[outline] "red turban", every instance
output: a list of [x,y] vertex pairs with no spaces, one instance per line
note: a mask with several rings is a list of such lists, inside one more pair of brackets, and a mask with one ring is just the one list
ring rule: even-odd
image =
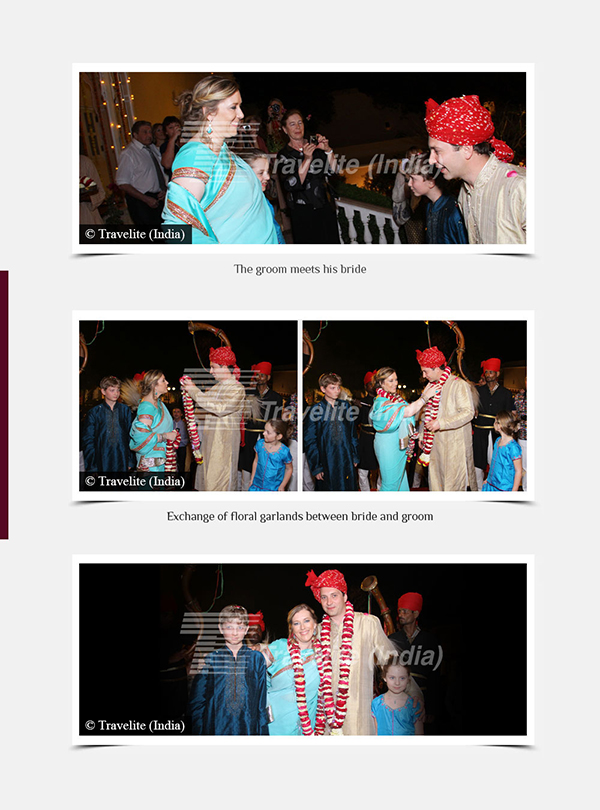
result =
[[366,385],[370,382],[377,372],[377,370],[374,371],[370,371],[365,374],[364,379],[364,385]]
[[489,370],[489,371],[500,372],[501,368],[501,360],[498,358],[490,358],[481,362],[481,366],[484,371]]
[[316,600],[320,603],[320,588],[334,588],[339,590],[343,593],[347,594],[347,585],[343,576],[337,569],[325,570],[318,578],[313,570],[307,572],[307,578],[305,586],[310,587]]
[[259,612],[253,614],[249,614],[248,618],[249,620],[249,626],[258,625],[264,634],[265,628],[264,618],[262,611],[257,611]]
[[209,355],[210,362],[225,366],[234,366],[234,375],[237,380],[239,380],[240,374],[240,370],[236,363],[236,357],[231,348],[223,346],[217,349],[210,348]]
[[489,141],[498,159],[504,162],[510,162],[514,156],[513,150],[504,142],[492,137],[495,129],[490,112],[480,104],[479,96],[471,95],[458,98],[451,98],[440,105],[431,98],[426,103],[426,113],[425,122],[428,133],[431,137],[453,145],[473,145]]
[[413,611],[422,611],[423,599],[419,593],[413,592],[408,592],[401,596],[398,601],[398,611],[402,608]]
[[442,352],[438,350],[437,345],[423,351],[416,350],[417,361],[420,366],[426,368],[436,368],[446,364],[446,359]]
[[256,373],[259,373],[267,375],[271,375],[272,369],[272,364],[268,362],[264,361],[251,366],[251,370]]
[[144,378],[146,373],[145,371],[141,373],[136,373],[133,378],[134,382],[142,382]]

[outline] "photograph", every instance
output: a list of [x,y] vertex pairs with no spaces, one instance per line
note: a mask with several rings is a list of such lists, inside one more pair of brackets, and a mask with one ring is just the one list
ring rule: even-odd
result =
[[[528,656],[533,642],[530,604],[532,564],[526,557],[456,558],[452,562],[398,557],[391,560],[374,557],[370,561],[294,562],[179,561],[122,563],[111,559],[78,557],[74,569],[79,627],[75,652],[77,693],[75,728],[80,744],[109,742],[110,738],[165,738],[271,737],[299,739],[306,737],[394,737],[492,741],[527,740],[530,700]],[[510,649],[499,655],[499,640],[508,633],[506,602],[512,617],[519,616],[519,631],[511,633]]]
[[313,492],[480,492],[489,495],[527,499],[527,368],[529,319],[501,320],[419,321],[385,320],[336,320],[303,322],[303,490]]
[[291,246],[330,245],[397,246],[399,252],[418,246],[443,246],[449,253],[469,245],[497,247],[495,252],[528,252],[526,195],[528,66],[456,70],[456,66],[434,70],[384,70],[361,65],[351,70],[279,67],[266,71],[165,70],[93,70],[81,65],[76,68],[79,97],[79,220],[77,227],[79,252],[102,252],[100,248],[135,251],[138,246],[227,245]]
[[130,493],[159,492],[287,492],[297,489],[297,321],[217,319],[210,323],[198,320],[93,320],[76,315],[79,338],[79,387],[78,476],[80,493],[126,492]]

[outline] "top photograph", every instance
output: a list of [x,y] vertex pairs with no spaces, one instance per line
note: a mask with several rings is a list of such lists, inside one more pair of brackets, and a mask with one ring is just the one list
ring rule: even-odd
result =
[[280,252],[311,250],[311,246],[337,251],[438,252],[533,253],[531,228],[527,230],[527,116],[533,68],[508,65],[505,69],[393,70],[362,67],[346,71],[304,66],[298,71],[288,65],[267,70],[170,71],[165,69],[91,70],[77,65],[79,157],[73,156],[79,175],[79,202],[75,204],[75,253],[141,252],[167,246],[169,251],[223,248],[226,244]]

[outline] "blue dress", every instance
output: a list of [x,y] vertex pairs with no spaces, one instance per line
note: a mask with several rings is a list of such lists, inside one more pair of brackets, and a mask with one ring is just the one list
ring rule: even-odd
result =
[[[406,491],[410,489],[406,472],[406,459],[408,448],[408,438],[414,427],[414,417],[404,418],[403,413],[407,402],[393,402],[384,397],[377,396],[370,412],[370,419],[376,432],[374,443],[374,447],[380,469],[382,483],[380,491]],[[403,439],[404,449],[400,449],[400,439]]]
[[[231,152],[225,142],[217,156],[204,142],[190,141],[181,147],[174,160],[163,211],[164,225],[192,225],[192,240],[194,244],[276,244],[278,240],[272,212],[262,190],[261,184],[251,168],[246,162]],[[202,180],[206,185],[201,202],[174,180],[185,177]]]
[[515,471],[514,460],[522,457],[522,450],[518,442],[512,440],[502,447],[500,444],[501,439],[500,437],[495,441],[493,454],[486,483],[485,482],[481,491],[512,491],[515,477]]
[[[158,400],[157,406],[145,401],[140,402],[137,413],[130,430],[130,449],[136,453],[137,464],[139,469],[142,458],[153,458],[158,460],[150,469],[155,472],[164,472],[166,455],[166,442],[158,442],[156,434],[163,434],[173,430],[173,421],[170,413],[162,401]],[[153,419],[150,427],[138,418],[144,415],[148,415]]]
[[279,449],[273,453],[268,452],[265,448],[265,442],[263,437],[257,441],[255,448],[255,452],[258,458],[256,472],[254,476],[253,482],[248,491],[277,491],[283,480],[285,475],[285,465],[292,462],[292,458],[291,453],[288,447],[282,443]]
[[[279,639],[269,645],[269,649],[275,660],[268,668],[267,697],[272,711],[273,719],[269,726],[269,735],[302,735],[296,700],[296,696],[293,669],[287,645],[287,639]],[[307,708],[312,727],[315,727],[319,682],[319,674],[314,652],[312,648],[301,650],[301,658],[303,662],[306,685]]]
[[206,735],[269,735],[268,725],[266,687],[266,664],[262,653],[242,645],[235,658],[227,646],[212,652],[205,658],[203,668],[195,678],[191,688],[188,709],[193,734]]
[[380,695],[372,701],[371,713],[377,725],[377,736],[405,735],[415,735],[415,724],[420,708],[420,703],[414,703],[412,698],[408,697],[404,706],[399,709],[392,709],[387,706],[384,701],[384,695]]

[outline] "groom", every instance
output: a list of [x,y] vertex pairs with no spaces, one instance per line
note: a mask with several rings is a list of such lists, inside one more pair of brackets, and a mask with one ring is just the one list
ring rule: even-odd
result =
[[[380,622],[375,616],[355,612],[347,596],[347,584],[340,571],[334,569],[325,571],[318,578],[312,570],[307,573],[306,587],[310,587],[315,598],[321,605],[326,615],[319,627],[320,642],[323,648],[324,658],[322,685],[328,730],[331,735],[375,735],[375,729],[371,715],[371,705],[373,694],[374,663],[383,664],[396,653],[395,645],[385,636]],[[422,693],[412,679],[406,692],[417,699],[424,706]]]

